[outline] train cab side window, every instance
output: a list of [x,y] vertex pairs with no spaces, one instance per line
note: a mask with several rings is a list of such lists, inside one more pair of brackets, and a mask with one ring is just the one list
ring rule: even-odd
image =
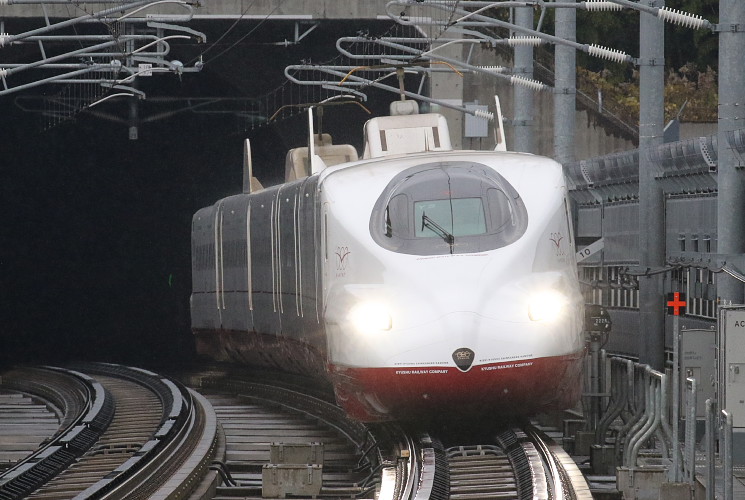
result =
[[508,225],[515,226],[515,219],[511,203],[508,196],[501,189],[492,188],[487,190],[487,196],[489,207],[489,212],[492,219],[492,226],[495,232],[503,229]]
[[409,198],[404,194],[400,194],[392,197],[386,208],[385,219],[386,231],[386,236],[390,237],[394,235],[401,237],[405,237],[410,233],[409,222],[409,217],[407,217],[407,211],[409,204]]

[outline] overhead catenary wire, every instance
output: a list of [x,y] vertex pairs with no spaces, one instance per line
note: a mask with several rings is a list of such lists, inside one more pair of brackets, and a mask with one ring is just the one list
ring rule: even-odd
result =
[[745,275],[730,264],[725,263],[720,266],[712,267],[711,263],[698,263],[682,261],[677,262],[673,259],[670,265],[659,268],[626,268],[620,271],[620,276],[628,276],[637,277],[650,276],[668,273],[684,269],[706,269],[711,272],[716,274],[720,273],[724,273],[742,282],[745,282]]
[[[380,40],[380,44],[387,46],[396,48],[411,55],[415,59],[408,59],[414,61],[417,57],[421,57],[431,62],[436,61],[439,63],[447,63],[453,67],[457,67],[462,71],[464,70],[498,77],[506,80],[513,84],[523,85],[536,91],[545,90],[550,90],[551,87],[538,81],[522,77],[502,74],[491,69],[484,69],[480,66],[471,65],[458,60],[441,56],[431,57],[430,51],[421,51],[405,45],[386,41],[387,40]],[[337,51],[351,59],[360,58],[360,56],[350,52],[342,46],[345,42],[356,41],[359,37],[342,37],[337,40]]]
[[[290,73],[294,70],[316,70],[342,78],[348,75],[348,80],[345,84],[361,85],[373,87],[383,90],[415,99],[449,108],[463,113],[470,114],[475,116],[475,111],[449,102],[445,102],[395,87],[380,83],[381,78],[374,80],[365,79],[352,74],[347,75],[346,73],[326,67],[294,65],[288,66],[285,70],[285,74],[287,78],[297,84],[317,86],[319,81],[304,81],[298,79]],[[397,74],[393,72],[385,75],[386,78]],[[329,83],[327,80],[323,83]]]
[[726,263],[721,269],[721,271],[738,280],[742,282],[745,282],[745,275],[744,275]]
[[[521,1],[502,1],[498,2],[470,1],[466,5],[479,8],[473,12],[462,11],[463,16],[450,25],[467,19],[491,8],[536,7],[541,9],[541,15],[549,8],[567,8],[582,9],[593,12],[602,11],[619,11],[626,8],[652,14],[667,22],[694,29],[708,28],[712,30],[715,26],[701,16],[668,7],[654,7],[638,1],[624,0],[586,0],[576,3],[540,0],[525,0]],[[437,0],[416,0],[402,1],[398,0],[387,3],[401,6],[426,5],[432,8],[441,8],[450,7],[454,8],[452,2]]]
[[[636,62],[631,56],[615,49],[611,49],[596,45],[583,44],[544,33],[525,27],[519,26],[509,22],[486,16],[479,14],[470,13],[473,20],[459,23],[464,26],[494,26],[519,32],[525,35],[537,37],[553,44],[565,45],[596,57],[609,59],[615,62]],[[399,23],[409,25],[426,23],[431,21],[422,20],[412,21],[390,12],[389,7],[393,5],[405,6],[411,5],[411,1],[407,2],[401,1],[391,1],[386,6],[386,12],[389,17]],[[429,4],[435,5],[434,1]]]
[[[243,10],[238,18],[236,18],[231,26],[221,34],[216,41],[210,43],[201,51],[199,55],[193,58],[188,63],[192,64],[204,56],[220,43],[227,35],[233,31],[238,24],[245,16],[248,11],[253,7],[257,0],[252,0]],[[270,13],[267,17],[246,35],[237,42],[226,49],[213,58],[214,59],[221,56],[226,52],[234,48],[237,44],[248,36],[264,22],[271,14]],[[282,4],[283,0],[280,0],[272,13]]]
[[[355,82],[356,88],[352,89],[346,84],[343,89],[338,86],[338,81],[318,81],[316,86],[302,84],[298,85],[288,79],[273,89],[252,101],[260,104],[251,107],[250,115],[247,119],[251,129],[268,124],[266,117],[273,115],[276,108],[286,105],[288,100],[293,104],[303,104],[316,103],[330,96],[335,96],[342,92],[353,94],[363,101],[367,101],[367,95],[361,90],[372,86]],[[413,34],[412,29],[421,36],[421,31],[411,27],[392,24],[381,36],[402,36],[406,38],[411,38]],[[290,113],[281,113],[273,119],[275,121],[296,115],[297,106],[289,106],[284,109]],[[339,54],[322,64],[340,66],[345,59],[345,55]],[[292,85],[293,91],[285,92],[286,85]],[[346,71],[361,64],[347,65]],[[373,58],[380,55],[370,56],[370,63],[374,62]],[[357,34],[367,36],[366,32]],[[303,61],[304,65],[311,61]],[[428,40],[420,37],[419,40]],[[276,102],[279,97],[280,103]],[[271,107],[274,101],[275,106]],[[297,91],[293,89],[297,86]]]

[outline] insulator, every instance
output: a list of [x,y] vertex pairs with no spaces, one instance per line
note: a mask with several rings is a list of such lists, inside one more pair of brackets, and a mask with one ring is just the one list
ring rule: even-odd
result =
[[7,70],[2,68],[0,68],[0,78],[4,79],[7,75]]
[[657,15],[662,20],[686,27],[697,29],[701,28],[707,21],[703,17],[666,7],[663,7],[658,10]]
[[584,2],[586,10],[591,11],[618,11],[623,9],[622,5],[606,0],[587,0]]
[[518,36],[507,39],[507,44],[513,47],[518,46],[536,46],[540,45],[543,41],[541,38],[532,36]]
[[501,66],[477,66],[477,68],[490,72],[497,73],[503,73],[505,70],[505,68]]
[[602,58],[610,60],[617,63],[625,62],[629,56],[620,50],[612,49],[607,48],[592,44],[588,49],[588,54],[593,56]]
[[511,76],[510,78],[511,84],[515,85],[516,84],[525,86],[534,90],[539,91],[543,90],[547,87],[542,83],[536,80],[530,79],[524,77],[518,76]]
[[7,33],[0,33],[0,47],[1,47],[5,46],[7,42],[10,37]]
[[485,110],[479,109],[475,109],[474,112],[474,116],[486,119],[486,120],[493,121],[494,119],[494,114],[491,112]]

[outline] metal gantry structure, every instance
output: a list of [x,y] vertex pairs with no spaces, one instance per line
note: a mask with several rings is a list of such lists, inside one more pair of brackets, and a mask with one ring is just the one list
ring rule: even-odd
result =
[[[84,0],[75,2],[74,7],[84,14],[60,21],[48,14],[47,7],[69,6],[70,2],[59,0],[5,0],[4,5],[37,6],[43,13],[44,26],[16,33],[5,33],[5,22],[0,22],[0,51],[3,55],[0,64],[0,98],[45,85],[56,85],[63,90],[52,101],[55,105],[44,112],[53,119],[64,120],[110,99],[130,96],[130,118],[136,117],[136,100],[145,98],[146,94],[137,85],[138,79],[164,73],[179,75],[201,71],[201,59],[189,67],[172,56],[172,43],[177,40],[207,41],[205,35],[184,25],[192,19],[198,3],[181,0],[141,0],[117,3],[114,7],[102,0]],[[158,11],[165,6],[177,8],[184,13],[163,14]],[[38,52],[30,63],[28,55],[34,45],[38,48]],[[133,124],[129,135],[136,139],[137,130]]]

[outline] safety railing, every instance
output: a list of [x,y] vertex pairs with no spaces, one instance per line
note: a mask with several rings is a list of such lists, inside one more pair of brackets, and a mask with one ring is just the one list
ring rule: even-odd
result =
[[[645,365],[623,358],[610,356],[602,349],[597,359],[600,366],[596,369],[607,376],[600,376],[599,394],[607,394],[607,403],[601,406],[601,414],[596,416],[598,423],[595,432],[595,444],[614,447],[615,465],[630,468],[637,467],[642,450],[654,450],[654,455],[663,463],[669,464],[668,477],[670,481],[682,481],[693,486],[696,480],[696,461],[697,399],[698,381],[692,377],[685,378],[683,418],[686,424],[682,443],[673,437],[670,406],[679,402],[670,400],[668,392],[669,377]],[[733,500],[733,458],[732,415],[725,410],[718,410],[715,402],[709,399],[706,402],[705,438],[706,470],[705,474],[706,500],[716,500],[717,477],[723,482],[723,490],[719,500]]]
[[670,459],[670,449],[669,444],[672,440],[667,409],[668,405],[667,384],[666,375],[652,369],[647,365],[636,363],[630,360],[616,357],[607,358],[605,351],[601,351],[601,363],[610,363],[610,378],[608,390],[609,396],[608,404],[598,424],[595,435],[596,444],[615,443],[615,453],[616,463],[629,467],[636,467],[641,449],[646,443],[660,452],[663,459]]

